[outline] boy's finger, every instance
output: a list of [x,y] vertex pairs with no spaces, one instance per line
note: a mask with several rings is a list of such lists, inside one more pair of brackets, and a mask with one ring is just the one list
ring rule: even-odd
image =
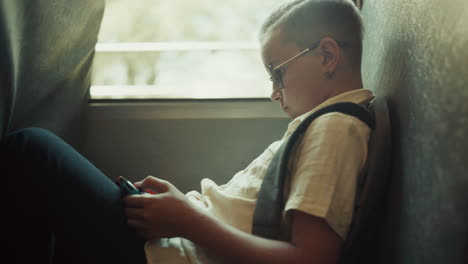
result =
[[125,213],[125,214],[128,219],[132,219],[144,221],[145,219],[144,215],[145,209],[143,208],[134,208],[128,207],[124,209]]
[[145,207],[146,199],[146,195],[144,194],[140,194],[142,195],[128,195],[126,196],[122,199],[125,207],[138,208],[143,208]]
[[129,218],[128,220],[127,218],[127,225],[132,228],[141,231],[145,230],[146,225],[145,224],[143,221],[136,219]]
[[139,186],[140,187],[144,189],[147,188],[152,189],[159,193],[162,193],[168,191],[169,187],[168,182],[164,180],[154,177],[148,177],[144,179]]

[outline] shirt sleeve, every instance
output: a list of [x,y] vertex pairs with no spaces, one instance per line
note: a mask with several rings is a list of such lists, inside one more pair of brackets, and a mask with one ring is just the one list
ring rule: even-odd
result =
[[318,118],[311,123],[290,159],[289,167],[290,175],[289,193],[285,208],[285,216],[291,210],[296,210],[325,219],[329,225],[341,238],[345,239],[353,216],[355,192],[357,179],[366,161],[370,128],[357,118],[340,113],[329,113]]

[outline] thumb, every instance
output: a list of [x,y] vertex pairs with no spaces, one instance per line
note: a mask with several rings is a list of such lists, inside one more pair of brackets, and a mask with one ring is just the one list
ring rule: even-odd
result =
[[168,191],[169,189],[169,182],[152,176],[148,176],[142,181],[135,184],[140,188],[147,189],[151,189],[159,193],[163,193]]

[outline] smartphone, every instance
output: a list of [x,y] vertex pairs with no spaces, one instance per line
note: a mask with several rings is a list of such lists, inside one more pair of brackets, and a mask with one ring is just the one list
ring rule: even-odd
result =
[[136,194],[140,194],[144,193],[137,188],[128,180],[122,176],[119,176],[116,181],[116,183],[120,188],[121,192],[121,196],[131,195]]

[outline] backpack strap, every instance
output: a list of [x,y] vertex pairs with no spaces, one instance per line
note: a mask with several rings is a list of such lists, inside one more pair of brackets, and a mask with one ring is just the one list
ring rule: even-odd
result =
[[369,141],[367,161],[358,181],[353,219],[345,242],[344,243],[341,256],[340,264],[361,263],[375,263],[376,248],[378,244],[379,234],[384,217],[385,211],[385,200],[388,190],[391,172],[391,160],[392,144],[390,115],[387,102],[384,97],[377,97],[370,103],[369,108],[374,117],[375,123],[375,128],[371,134]]
[[262,183],[258,194],[256,207],[254,212],[252,233],[265,238],[280,240],[281,220],[282,214],[284,207],[283,195],[285,178],[287,174],[287,167],[291,150],[297,141],[305,132],[310,123],[317,118],[322,115],[333,112],[338,112],[358,118],[372,129],[376,126],[372,114],[363,106],[358,104],[347,102],[343,102],[327,106],[315,112],[305,119],[291,135],[280,147],[273,157]]

